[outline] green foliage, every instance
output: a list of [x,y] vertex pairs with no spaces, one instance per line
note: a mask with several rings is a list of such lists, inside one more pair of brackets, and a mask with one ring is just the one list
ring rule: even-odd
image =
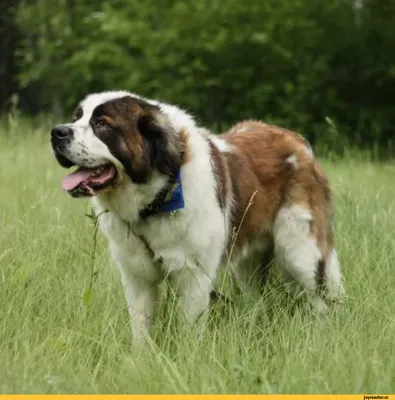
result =
[[313,0],[252,0],[248,2],[240,0],[166,0],[154,3],[126,0],[94,2],[87,0],[59,0],[55,2],[37,0],[21,2],[18,15],[19,25],[24,37],[20,50],[21,71],[20,82],[24,87],[33,87],[41,107],[69,112],[87,92],[119,88],[182,105],[210,125],[221,129],[238,120],[246,118],[261,118],[300,131],[314,142],[333,142],[334,138],[322,137],[327,131],[326,116],[332,119],[344,134],[336,146],[341,147],[350,142],[358,144],[385,143],[392,137],[395,120],[393,93],[395,81],[395,53],[391,50],[395,39],[395,2],[391,0],[365,0],[362,8],[357,7],[355,0],[332,0],[324,3]]

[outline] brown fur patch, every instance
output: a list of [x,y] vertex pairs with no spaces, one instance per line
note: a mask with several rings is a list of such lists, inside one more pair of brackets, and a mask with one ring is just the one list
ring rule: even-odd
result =
[[[100,105],[94,110],[90,121],[95,133],[108,147],[111,152],[124,166],[125,170],[134,183],[147,183],[155,169],[171,177],[175,175],[180,167],[182,158],[185,156],[183,146],[187,147],[187,136],[180,138],[173,129],[167,117],[159,111],[158,107],[152,105],[145,101],[129,96],[108,101]],[[95,124],[98,119],[105,121],[105,125]]]
[[261,121],[249,120],[238,123],[233,127],[229,133],[244,133],[256,131],[261,131],[264,129],[270,132],[275,133],[273,132],[282,133],[288,135],[292,137],[297,141],[305,146],[310,149],[310,145],[308,141],[304,137],[297,133],[293,131],[287,129],[272,125],[267,124]]
[[181,130],[179,134],[180,140],[180,145],[182,157],[181,161],[181,165],[183,165],[189,162],[191,158],[191,150],[189,146],[189,136],[185,130]]
[[[325,260],[332,245],[332,234],[328,222],[330,218],[330,193],[328,183],[320,168],[308,151],[309,147],[307,142],[299,135],[291,131],[255,121],[247,121],[237,125],[220,137],[227,142],[233,151],[224,153],[231,177],[234,208],[231,223],[231,229],[240,229],[235,246],[241,246],[258,235],[270,232],[279,209],[286,205],[296,205],[305,206],[312,213],[311,233],[315,238]],[[296,167],[287,162],[287,158],[294,155],[297,162]]]

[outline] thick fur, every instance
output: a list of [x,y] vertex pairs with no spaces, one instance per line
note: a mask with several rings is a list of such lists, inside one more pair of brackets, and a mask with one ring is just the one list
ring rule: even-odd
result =
[[[131,317],[134,340],[143,340],[149,334],[158,294],[158,285],[166,276],[183,300],[187,317],[193,321],[206,312],[219,268],[228,265],[242,288],[265,275],[266,265],[274,256],[280,261],[290,288],[302,287],[318,310],[326,309],[328,300],[337,299],[343,292],[341,272],[333,241],[330,191],[327,180],[316,161],[307,142],[296,133],[255,121],[241,122],[223,135],[215,136],[199,126],[192,117],[177,107],[142,98],[127,92],[106,92],[87,96],[80,104],[71,123],[66,125],[73,130],[73,137],[62,143],[53,143],[55,155],[63,166],[77,165],[91,167],[110,162],[117,168],[118,177],[115,186],[90,199],[97,214],[101,213],[100,226],[108,239],[112,258],[119,267]],[[185,202],[185,208],[174,213],[155,215],[141,221],[138,212],[151,203],[167,182],[180,169]],[[258,266],[247,260],[256,256],[265,261]]]

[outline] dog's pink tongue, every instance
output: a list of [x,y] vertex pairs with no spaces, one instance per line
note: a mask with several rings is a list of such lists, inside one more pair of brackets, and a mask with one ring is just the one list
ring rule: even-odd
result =
[[91,170],[83,168],[80,168],[70,174],[65,176],[62,181],[62,189],[67,190],[67,191],[72,190],[78,186],[78,185],[87,180],[90,176],[92,172]]

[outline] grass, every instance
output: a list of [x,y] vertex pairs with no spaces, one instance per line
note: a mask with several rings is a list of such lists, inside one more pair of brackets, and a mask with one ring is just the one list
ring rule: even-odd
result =
[[111,265],[104,237],[98,234],[92,297],[87,295],[90,282],[91,255],[94,227],[84,213],[89,213],[88,203],[68,198],[59,187],[64,172],[53,159],[50,151],[47,132],[39,129],[31,131],[26,124],[14,122],[0,133],[0,356],[0,392],[49,393],[372,393],[395,392],[395,217],[394,165],[346,160],[334,163],[323,162],[335,192],[337,246],[346,279],[348,298],[345,306],[322,318],[313,317],[303,304],[296,304],[285,296],[280,283],[275,278],[263,297],[254,292],[234,297],[234,307],[224,310],[220,305],[213,309],[211,321],[202,343],[196,340],[196,331],[184,328],[176,301],[161,307],[153,342],[145,352],[131,345],[128,315],[118,273]]

